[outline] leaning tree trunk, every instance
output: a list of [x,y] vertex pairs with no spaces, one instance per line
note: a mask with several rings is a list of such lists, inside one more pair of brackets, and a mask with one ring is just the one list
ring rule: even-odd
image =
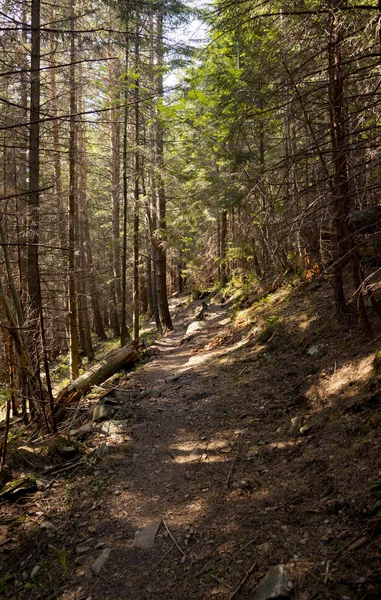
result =
[[55,413],[60,416],[65,407],[70,403],[80,398],[82,394],[89,390],[92,386],[99,385],[123,368],[133,365],[139,357],[136,342],[131,342],[126,346],[115,351],[72,382],[62,390],[59,393],[56,398]]

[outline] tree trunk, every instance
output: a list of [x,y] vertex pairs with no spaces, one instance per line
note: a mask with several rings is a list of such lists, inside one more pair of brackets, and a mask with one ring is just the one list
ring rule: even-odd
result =
[[69,77],[70,85],[70,112],[69,137],[69,249],[69,271],[68,275],[69,283],[69,319],[70,341],[70,373],[71,379],[76,379],[79,374],[80,359],[79,354],[78,338],[76,284],[75,262],[77,211],[77,174],[76,170],[77,152],[77,130],[76,71],[75,65],[76,53],[76,40],[74,32],[75,23],[74,6],[74,0],[71,0],[71,23],[72,31],[70,37],[70,73]]
[[110,377],[122,369],[133,364],[137,360],[139,355],[137,350],[137,346],[135,342],[131,342],[126,346],[117,350],[92,367],[92,369],[86,372],[63,389],[57,394],[55,409],[56,414],[61,413],[62,409],[71,402],[77,399],[84,393],[93,386],[98,385],[104,382]]
[[[139,88],[140,84],[138,74],[135,83],[134,104],[135,102],[135,145],[134,200],[134,219],[133,242],[134,251],[133,264],[133,334],[134,340],[139,340],[139,334],[140,304],[139,297],[140,293],[139,286],[139,204],[140,192],[139,188],[140,168],[140,150],[139,146],[140,140],[140,126],[139,103]],[[135,43],[135,72],[138,73],[139,67],[139,20],[137,20]]]
[[[128,154],[127,150],[128,142],[128,101],[129,97],[128,90],[128,81],[124,81],[124,103],[123,136],[123,155],[122,159],[123,169],[123,230],[122,249],[121,272],[121,328],[120,341],[122,348],[130,338],[130,333],[127,327],[127,318],[126,314],[127,298],[127,244],[128,204],[128,179],[127,175],[128,169]],[[125,72],[128,73],[129,65],[129,41],[128,26],[129,20],[127,16],[126,22],[125,49]]]
[[336,228],[338,256],[336,258],[334,270],[334,285],[336,306],[339,316],[343,315],[347,309],[343,285],[343,262],[349,256],[352,268],[353,281],[356,289],[358,314],[360,322],[366,334],[370,334],[371,329],[365,306],[359,268],[359,262],[353,234],[350,230],[348,222],[350,207],[348,176],[348,159],[347,130],[345,116],[345,101],[341,50],[342,42],[342,26],[337,15],[334,10],[330,18],[330,35],[329,58],[331,130],[334,170],[334,220]]
[[221,279],[221,283],[224,287],[227,283],[226,256],[227,229],[227,211],[223,210],[221,213],[221,220],[220,243],[220,257]]
[[[168,302],[167,289],[167,273],[166,246],[167,242],[166,219],[166,197],[164,179],[164,133],[160,114],[157,114],[156,141],[156,152],[158,173],[157,184],[158,206],[158,219],[159,243],[157,247],[157,266],[158,300],[161,322],[164,328],[172,330],[173,328]],[[159,102],[164,95],[163,82],[163,13],[160,9],[157,18],[157,47],[156,45],[158,75],[157,80],[157,90]]]

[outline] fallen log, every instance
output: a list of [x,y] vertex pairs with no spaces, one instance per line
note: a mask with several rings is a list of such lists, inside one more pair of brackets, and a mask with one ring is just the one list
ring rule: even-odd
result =
[[60,391],[56,398],[54,410],[55,416],[59,421],[66,406],[78,399],[94,385],[99,385],[123,368],[134,365],[139,357],[138,346],[138,342],[132,342],[127,345],[108,355],[103,359]]

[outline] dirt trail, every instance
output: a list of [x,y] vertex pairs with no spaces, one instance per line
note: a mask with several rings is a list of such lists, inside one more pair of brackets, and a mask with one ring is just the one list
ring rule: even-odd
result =
[[[153,600],[159,598],[166,600],[252,600],[258,585],[271,565],[288,565],[293,586],[291,600],[378,600],[381,596],[380,538],[381,520],[372,518],[374,501],[369,487],[381,473],[380,392],[367,388],[378,338],[370,345],[359,340],[357,329],[347,331],[337,324],[322,295],[327,292],[323,286],[307,296],[303,290],[282,289],[248,319],[231,324],[226,304],[211,303],[204,328],[185,336],[186,329],[202,308],[201,301],[188,305],[185,298],[174,299],[175,330],[154,343],[152,360],[118,384],[119,407],[115,419],[125,419],[130,425],[126,434],[102,433],[100,425],[84,441],[80,452],[88,457],[78,468],[50,476],[49,485],[24,504],[2,508],[9,521],[0,530],[13,546],[13,553],[5,555],[2,572],[16,572],[18,581],[6,597],[19,600]],[[153,546],[145,550],[134,546],[135,532],[161,522]],[[106,549],[111,553],[97,576],[91,571],[94,561]],[[78,409],[83,421],[91,417],[92,405],[82,401]],[[298,425],[294,434],[289,430],[296,417]],[[6,544],[0,548],[9,553],[12,548]],[[37,576],[30,574],[38,566]]]
[[[84,577],[80,592],[96,600],[104,597],[113,598],[207,598],[213,590],[203,591],[199,587],[199,578],[215,545],[214,519],[223,511],[229,523],[228,499],[226,495],[228,480],[239,432],[225,430],[221,435],[219,421],[224,417],[214,403],[221,392],[219,377],[210,371],[208,363],[226,351],[221,349],[208,351],[204,349],[229,322],[226,305],[212,305],[208,311],[205,328],[185,337],[185,327],[191,320],[177,320],[174,331],[154,344],[153,350],[159,353],[151,362],[132,376],[126,388],[136,397],[136,390],[142,390],[142,395],[131,401],[129,407],[136,421],[132,429],[127,449],[121,457],[118,453],[119,436],[115,436],[115,457],[107,454],[97,468],[96,474],[101,480],[107,475],[107,488],[93,514],[91,523],[97,515],[95,535],[112,551],[99,579],[88,575],[86,561],[79,567],[79,574]],[[163,521],[152,549],[146,551],[133,547],[134,532],[156,521]],[[58,597],[66,598],[68,591]]]

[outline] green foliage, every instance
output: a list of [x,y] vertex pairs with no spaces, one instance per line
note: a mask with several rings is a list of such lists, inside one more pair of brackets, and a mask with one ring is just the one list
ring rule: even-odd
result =
[[52,546],[52,547],[55,551],[57,553],[62,572],[64,575],[68,570],[68,552],[66,547],[60,548],[62,549],[57,549],[56,547]]
[[1,577],[0,580],[0,595],[4,595],[8,594],[10,590],[10,586],[15,580],[15,575],[11,573],[7,573]]
[[381,518],[381,480],[376,480],[376,481],[372,483],[370,487],[373,494],[376,498],[376,501],[373,507],[372,512],[377,518]]
[[270,339],[274,333],[279,327],[282,321],[281,317],[273,315],[266,318],[265,321],[265,327],[257,337],[257,341],[262,344],[266,344]]

